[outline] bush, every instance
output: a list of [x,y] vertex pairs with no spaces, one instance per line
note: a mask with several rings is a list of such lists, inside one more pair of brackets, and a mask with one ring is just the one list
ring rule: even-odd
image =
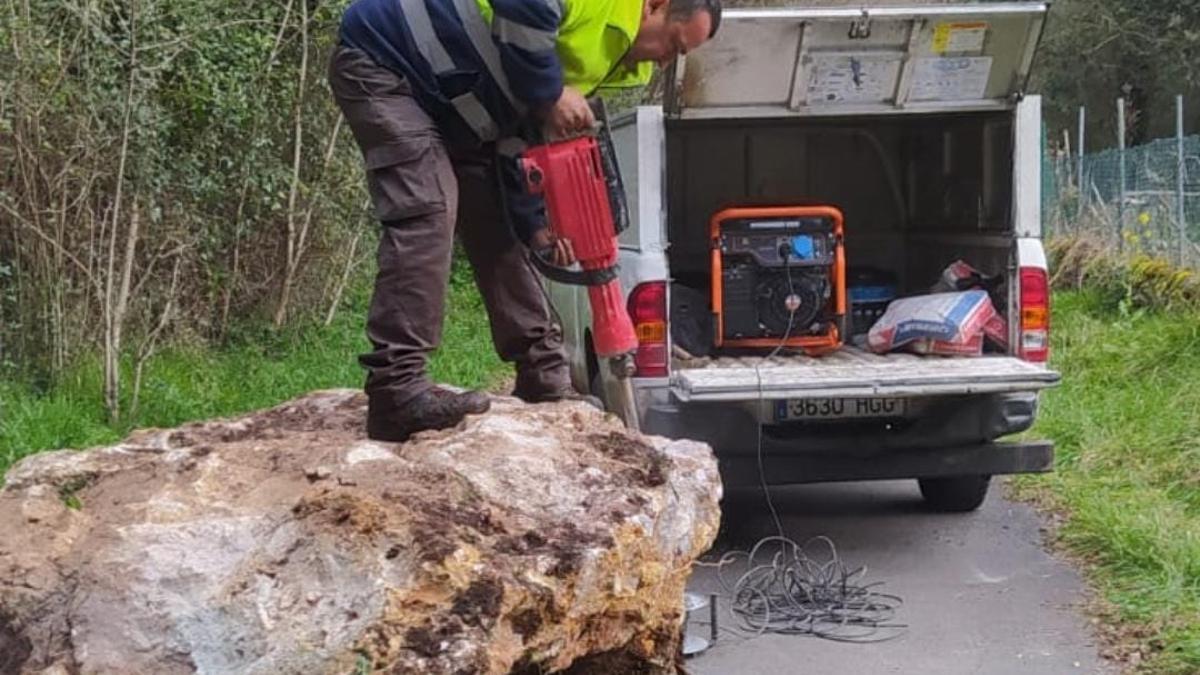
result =
[[280,326],[295,314],[319,314],[332,302],[343,270],[363,259],[366,247],[348,245],[370,229],[360,160],[328,92],[324,72],[345,0],[327,3],[136,0],[30,0],[0,14],[0,287],[0,363],[11,362],[35,379],[56,379],[76,360],[99,348],[108,359],[150,350],[167,340],[204,341],[223,339],[232,316],[264,316]]
[[1135,310],[1177,310],[1200,311],[1200,280],[1193,271],[1176,267],[1166,260],[1138,253],[1125,256],[1115,253],[1095,240],[1085,237],[1064,237],[1051,240],[1047,246],[1052,272],[1052,283],[1057,290],[1088,290],[1105,305],[1112,309]]

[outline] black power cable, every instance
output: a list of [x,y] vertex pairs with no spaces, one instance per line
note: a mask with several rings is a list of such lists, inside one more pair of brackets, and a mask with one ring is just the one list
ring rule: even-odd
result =
[[[815,537],[801,545],[784,536],[763,538],[749,551],[730,551],[715,563],[701,563],[716,568],[719,581],[742,631],[752,637],[768,634],[807,636],[848,643],[871,643],[891,640],[903,634],[907,626],[893,622],[902,601],[899,597],[878,592],[881,582],[865,583],[866,567],[849,568],[841,559],[833,542],[828,537]],[[809,555],[819,546],[826,549],[822,556]]]
[[[881,582],[865,583],[866,567],[850,568],[841,560],[833,541],[826,537],[816,537],[801,545],[787,537],[772,497],[764,466],[763,445],[765,402],[761,365],[771,361],[786,349],[793,330],[798,307],[790,308],[789,324],[781,342],[763,361],[755,365],[758,390],[757,464],[761,486],[778,535],[761,539],[750,551],[730,551],[714,563],[698,562],[698,566],[716,568],[719,581],[739,622],[739,628],[753,637],[769,634],[807,636],[848,643],[869,643],[886,641],[901,636],[908,627],[893,621],[902,601],[899,597],[877,592]],[[787,247],[780,247],[790,291],[795,296]],[[827,549],[827,555],[816,560],[808,552],[817,543]],[[729,569],[739,565],[744,570],[733,580]]]

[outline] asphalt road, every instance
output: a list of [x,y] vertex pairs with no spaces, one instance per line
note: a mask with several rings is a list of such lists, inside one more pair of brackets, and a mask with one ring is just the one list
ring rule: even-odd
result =
[[[791,487],[772,491],[788,536],[801,542],[820,534],[835,540],[842,558],[851,566],[868,565],[868,581],[885,581],[882,591],[904,598],[897,620],[909,626],[896,640],[871,645],[843,644],[813,638],[768,636],[746,640],[723,630],[716,647],[687,663],[688,672],[698,675],[913,673],[921,675],[1115,673],[1099,656],[1080,609],[1085,601],[1083,582],[1072,566],[1048,554],[1041,543],[1042,518],[1029,507],[1005,500],[1001,483],[994,484],[987,503],[977,514],[943,515],[924,511],[915,481],[905,482]],[[752,546],[759,538],[775,532],[759,494],[738,493],[726,500],[725,524],[716,552]],[[720,589],[712,569],[697,569],[691,589],[705,594]],[[721,623],[731,628],[733,619],[722,611]],[[694,626],[697,633],[707,636],[707,627]]]

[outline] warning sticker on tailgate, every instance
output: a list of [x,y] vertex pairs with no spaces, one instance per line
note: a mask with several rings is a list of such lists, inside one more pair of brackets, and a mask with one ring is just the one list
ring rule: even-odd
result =
[[932,44],[932,52],[936,54],[977,54],[983,52],[989,27],[988,22],[943,22],[935,26]]

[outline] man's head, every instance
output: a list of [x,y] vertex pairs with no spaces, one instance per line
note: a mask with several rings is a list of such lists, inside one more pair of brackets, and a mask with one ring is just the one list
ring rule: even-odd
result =
[[639,31],[627,57],[629,62],[652,61],[665,65],[680,55],[698,47],[715,35],[721,20],[721,0],[645,0],[642,22]]

